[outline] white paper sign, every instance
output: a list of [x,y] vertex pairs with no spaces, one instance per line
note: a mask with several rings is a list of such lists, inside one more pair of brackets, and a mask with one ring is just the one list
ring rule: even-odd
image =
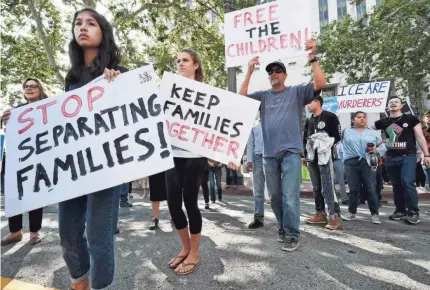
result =
[[13,110],[6,130],[8,145],[6,168],[5,205],[6,216],[11,216],[128,182],[172,168],[173,164],[170,141],[168,136],[158,88],[155,81],[155,73],[152,66],[146,66],[120,75],[115,81],[108,83],[104,78],[58,97],[45,99]]
[[225,47],[226,63],[227,67],[234,67],[246,65],[252,57],[260,56],[260,62],[267,62],[290,57],[303,56],[308,53],[304,50],[306,41],[311,39],[312,8],[311,10],[310,0],[281,0],[228,13],[225,14],[224,32],[225,36]]
[[337,98],[338,104],[338,108],[337,112],[340,113],[362,111],[366,112],[373,113],[385,112],[386,104],[389,91],[390,87],[390,81],[383,81],[381,82],[377,82],[356,84],[344,86],[340,86],[339,93]]
[[164,110],[166,117],[166,121],[172,144],[173,145],[199,155],[227,164],[231,162],[240,163],[243,154],[259,107],[260,102],[246,97],[174,74],[165,71],[160,87],[161,95],[165,101]]

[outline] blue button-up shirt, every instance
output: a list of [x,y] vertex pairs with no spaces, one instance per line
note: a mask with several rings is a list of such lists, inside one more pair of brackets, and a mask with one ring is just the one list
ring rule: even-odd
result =
[[344,161],[355,157],[364,158],[366,154],[367,143],[373,143],[379,152],[381,156],[384,155],[387,149],[380,135],[377,131],[367,128],[361,132],[354,128],[349,128],[344,131],[342,140],[343,160]]
[[247,162],[253,162],[253,156],[256,154],[263,154],[264,146],[262,128],[261,123],[259,120],[258,123],[254,125],[250,136],[248,141],[247,148]]

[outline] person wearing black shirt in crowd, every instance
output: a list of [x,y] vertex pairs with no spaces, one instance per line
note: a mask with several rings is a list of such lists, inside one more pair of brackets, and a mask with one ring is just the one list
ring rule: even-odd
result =
[[[327,204],[330,220],[326,226],[327,229],[335,230],[340,227],[340,223],[339,219],[340,211],[334,188],[333,176],[332,147],[341,140],[340,134],[341,128],[338,118],[334,113],[322,110],[323,100],[321,96],[316,96],[307,106],[308,110],[313,114],[306,120],[303,141],[306,149],[305,154],[308,162],[307,164],[311,179],[315,198],[316,213],[314,217],[306,220],[307,224],[327,223],[327,218],[325,210],[325,202]],[[315,142],[325,142],[334,137],[334,141],[330,144],[323,145],[328,148],[328,157],[323,160],[320,154],[320,149],[313,152],[308,152],[308,148],[315,148],[312,144]],[[314,139],[319,133],[325,133],[328,139]],[[310,155],[308,153],[313,153],[313,159],[308,159]]]
[[393,186],[394,201],[396,209],[389,219],[398,220],[404,219],[404,221],[411,224],[415,224],[419,223],[418,195],[415,184],[415,179],[416,157],[417,151],[416,144],[417,142],[424,154],[424,162],[426,166],[430,166],[430,157],[425,138],[423,135],[422,128],[419,120],[414,115],[401,114],[402,103],[399,97],[392,97],[388,103],[388,108],[391,116],[382,119],[375,122],[375,128],[379,130],[383,130],[387,136],[386,145],[387,149],[385,166]]
[[[114,236],[118,220],[119,204],[119,196],[122,191],[122,184],[59,203],[59,225],[60,243],[62,247],[64,258],[72,279],[72,290],[104,289],[112,284],[115,270],[115,263]],[[104,73],[107,80],[111,81],[122,72],[126,72],[128,70],[120,66],[120,52],[114,40],[112,27],[105,17],[94,10],[86,8],[75,13],[72,25],[72,33],[73,37],[69,45],[69,55],[71,63],[71,67],[66,76],[65,90],[70,91],[83,86]],[[89,281],[91,275],[91,288]]]
[[[27,103],[17,106],[19,107],[42,100],[47,98],[45,85],[39,79],[33,78],[27,78],[23,83],[22,87],[24,90],[24,97]],[[22,229],[23,225],[22,214],[13,216],[8,219],[9,229],[10,233],[1,240],[1,246],[5,246],[11,244],[16,243],[22,240]],[[41,229],[43,214],[43,207],[29,212],[30,239],[29,244],[31,245],[35,245],[41,242],[39,231]],[[10,118],[11,110],[9,109],[3,113],[1,120],[5,125]],[[4,154],[2,161],[2,174],[5,174],[5,168],[6,154]]]

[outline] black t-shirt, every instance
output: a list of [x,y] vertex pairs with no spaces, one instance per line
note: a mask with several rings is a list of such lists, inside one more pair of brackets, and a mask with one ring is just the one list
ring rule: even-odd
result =
[[[88,69],[86,69],[84,68],[81,74],[81,79],[77,82],[72,83],[68,82],[66,82],[65,86],[65,90],[66,92],[72,90],[77,89],[85,85],[89,82],[98,77],[98,76],[91,77],[88,81],[81,81],[87,79],[87,77],[89,73]],[[124,67],[120,66],[118,66],[114,69],[117,70],[118,70],[122,73],[124,73],[128,71],[128,69]]]
[[319,116],[315,117],[312,115],[307,119],[305,124],[303,140],[305,151],[305,157],[306,155],[306,148],[307,138],[312,135],[316,133],[327,133],[329,137],[333,137],[335,139],[334,144],[338,143],[341,139],[341,126],[338,117],[334,113],[327,111],[323,110]]
[[408,155],[412,156],[416,155],[417,151],[416,146],[416,141],[415,134],[413,128],[421,122],[415,116],[403,114],[400,117],[392,118],[387,117],[382,119],[375,122],[375,127],[379,130],[383,130],[387,138],[385,143],[388,150],[386,153],[387,156],[395,156]]

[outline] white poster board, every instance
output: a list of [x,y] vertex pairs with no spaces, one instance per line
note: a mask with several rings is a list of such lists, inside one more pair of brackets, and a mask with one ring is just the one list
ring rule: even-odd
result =
[[171,139],[172,145],[199,155],[227,164],[231,162],[240,164],[260,103],[252,99],[171,73],[165,71],[160,87],[160,93],[165,102],[164,109],[168,129]]
[[386,104],[390,88],[390,81],[383,81],[379,82],[363,83],[343,86],[340,86],[337,98],[338,104],[338,108],[337,112],[341,113],[362,111],[370,113],[376,113],[385,112]]
[[8,146],[5,183],[5,210],[8,217],[111,187],[173,168],[170,139],[165,128],[164,117],[158,88],[155,81],[155,73],[152,66],[146,66],[120,75],[110,84],[104,78],[58,97],[45,99],[13,110],[6,130]]
[[226,66],[231,67],[246,65],[252,57],[259,56],[261,62],[267,62],[290,57],[303,56],[307,54],[304,49],[306,41],[311,39],[312,33],[311,27],[312,19],[312,12],[310,0],[283,0],[269,3],[231,12],[225,14],[224,30],[225,38],[225,44]]

